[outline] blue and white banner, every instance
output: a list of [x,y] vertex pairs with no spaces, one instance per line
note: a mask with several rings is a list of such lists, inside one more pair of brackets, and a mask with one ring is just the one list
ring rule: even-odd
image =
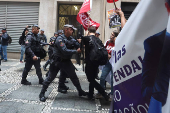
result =
[[112,58],[113,69],[114,91],[114,98],[112,104],[112,108],[109,112],[118,113],[170,113],[170,98],[168,94],[169,90],[170,64],[170,23],[169,14],[167,10],[169,7],[170,0],[141,0],[119,35],[116,40],[115,44],[114,55]]

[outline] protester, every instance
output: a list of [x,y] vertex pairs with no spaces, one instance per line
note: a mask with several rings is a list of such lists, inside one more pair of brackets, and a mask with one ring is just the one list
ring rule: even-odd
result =
[[[97,32],[95,33],[95,37],[99,38],[100,34],[101,33]],[[98,77],[99,70],[99,68],[96,76],[97,81],[98,80],[100,80],[99,75]]]
[[22,33],[22,36],[20,37],[19,42],[21,45],[21,50],[20,63],[23,63],[23,60],[22,62],[25,51],[25,45],[26,35],[27,35],[29,30],[28,29],[29,27],[28,24]]
[[[57,37],[56,41],[54,43],[54,48],[53,53],[54,51],[53,58],[54,63],[51,63],[50,67],[50,71],[48,76],[43,83],[43,86],[41,91],[39,95],[39,100],[45,102],[46,100],[45,93],[47,89],[50,84],[55,78],[57,74],[59,71],[60,70],[64,71],[71,80],[74,85],[77,89],[78,91],[78,95],[81,96],[86,96],[87,94],[86,92],[82,90],[79,80],[75,72],[75,68],[70,59],[71,59],[72,55],[76,53],[80,53],[81,52],[80,48],[80,44],[78,43],[74,43],[74,46],[77,50],[68,49],[67,47],[69,44],[70,40],[72,40],[73,39],[69,36],[72,36],[74,30],[76,30],[73,25],[67,25],[69,24],[65,25],[64,26],[64,34]],[[62,93],[67,93],[67,90],[68,88],[64,83],[66,76],[64,75],[65,76],[60,76],[59,82],[58,91]],[[65,44],[67,43],[68,45]]]
[[89,54],[91,49],[89,44],[90,38],[91,37],[95,38],[96,42],[97,43],[103,47],[104,47],[103,43],[102,42],[99,38],[95,37],[96,29],[96,28],[92,26],[88,28],[88,36],[84,37],[82,37],[82,40],[85,46],[85,63],[86,61],[85,71],[87,78],[89,82],[89,92],[88,97],[90,100],[94,100],[94,95],[93,97],[94,92],[94,88],[96,88],[98,91],[105,99],[106,100],[108,101],[109,99],[109,97],[102,86],[95,80],[97,73],[99,65],[98,64],[94,64],[90,59],[91,56]]
[[[108,53],[108,59],[107,64],[103,67],[102,72],[100,79],[100,85],[105,89],[106,89],[105,82],[106,78],[109,74],[110,72],[111,74],[111,88],[110,99],[112,99],[113,95],[113,72],[111,63],[109,61],[111,57],[111,53],[115,45],[115,41],[117,36],[118,36],[118,33],[114,31],[111,33],[110,40],[106,41],[105,48],[107,49]],[[101,98],[102,97],[100,93],[99,93],[94,97],[99,98]]]
[[3,55],[2,46],[2,37],[0,35],[0,51],[1,59],[0,60],[3,60],[4,59]]
[[121,27],[122,29],[127,21],[124,15],[124,14],[121,9],[116,9],[115,12],[120,16],[121,20]]
[[95,33],[95,37],[99,38],[100,34],[101,33],[97,32]]
[[[4,60],[2,61],[7,62],[7,53],[8,39],[9,35],[7,33],[6,28],[2,28],[2,34],[0,34],[1,39],[2,37],[2,42],[1,42],[3,54],[4,56],[3,55]],[[2,58],[1,57],[1,59],[2,59]]]

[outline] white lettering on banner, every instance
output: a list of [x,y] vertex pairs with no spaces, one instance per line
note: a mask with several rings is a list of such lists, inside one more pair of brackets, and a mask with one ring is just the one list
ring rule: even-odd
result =
[[119,108],[119,113],[124,113],[120,110]]
[[140,111],[140,107],[142,107],[146,112],[147,113],[147,109],[143,106],[142,105],[138,105],[137,108],[139,112],[139,113],[143,113]]
[[89,0],[85,0],[85,1],[82,6],[82,7],[86,7],[84,6],[89,5]]
[[93,22],[94,21],[89,20],[89,16],[88,18],[84,13],[80,13],[82,14],[79,14],[79,16],[82,22],[86,28],[88,28],[90,24],[91,27],[91,25],[96,26]]
[[[120,101],[121,101],[121,95],[119,91],[117,89],[114,93],[114,100],[115,102]],[[119,97],[119,98],[118,99],[118,97]]]
[[[133,104],[134,103],[130,104],[129,105],[130,108],[124,107],[126,108],[115,110],[117,109],[114,109],[114,113],[143,113],[147,112],[146,113],[148,112],[148,107],[147,109],[148,106],[145,102],[146,107],[143,105],[138,105],[135,107],[134,108]],[[141,109],[144,109],[145,112],[141,112]],[[122,111],[123,111],[124,112],[122,112]]]
[[124,108],[124,113],[126,113],[125,109],[126,110],[128,110],[129,112],[129,109],[128,108]]
[[126,53],[125,44],[122,48],[122,50],[117,51],[119,52],[115,51],[114,57],[115,55],[115,62],[116,64],[118,60],[122,58],[121,57],[125,55]]
[[145,104],[147,108],[148,110],[149,108],[149,107],[145,102]]
[[[127,77],[128,75],[129,77],[132,73],[132,71],[135,73],[143,68],[141,67],[140,66],[137,62],[138,61],[132,60],[131,63],[131,65],[127,65],[129,64],[123,66],[123,67],[118,70],[117,69],[114,73],[113,71],[113,75],[115,82],[117,82]],[[141,63],[142,65],[142,57],[140,56],[139,55],[138,59]]]
[[131,107],[132,113],[136,113],[138,112],[134,109],[133,104],[133,103],[128,105]]

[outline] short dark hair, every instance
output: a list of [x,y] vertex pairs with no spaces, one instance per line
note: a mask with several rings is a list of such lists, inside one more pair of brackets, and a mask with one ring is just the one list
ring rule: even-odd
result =
[[92,26],[88,28],[88,31],[91,33],[96,33],[96,28],[93,26]]
[[119,33],[115,31],[111,32],[114,33],[115,37],[117,37]]

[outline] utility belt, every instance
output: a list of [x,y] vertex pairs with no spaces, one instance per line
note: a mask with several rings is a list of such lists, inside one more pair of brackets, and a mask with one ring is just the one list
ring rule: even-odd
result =
[[52,56],[54,57],[50,60],[51,65],[52,64],[56,62],[67,62],[71,60],[69,59],[64,59],[60,57],[56,57]]
[[70,59],[64,59],[60,57],[56,57],[53,59],[57,62],[63,62],[70,61]]

